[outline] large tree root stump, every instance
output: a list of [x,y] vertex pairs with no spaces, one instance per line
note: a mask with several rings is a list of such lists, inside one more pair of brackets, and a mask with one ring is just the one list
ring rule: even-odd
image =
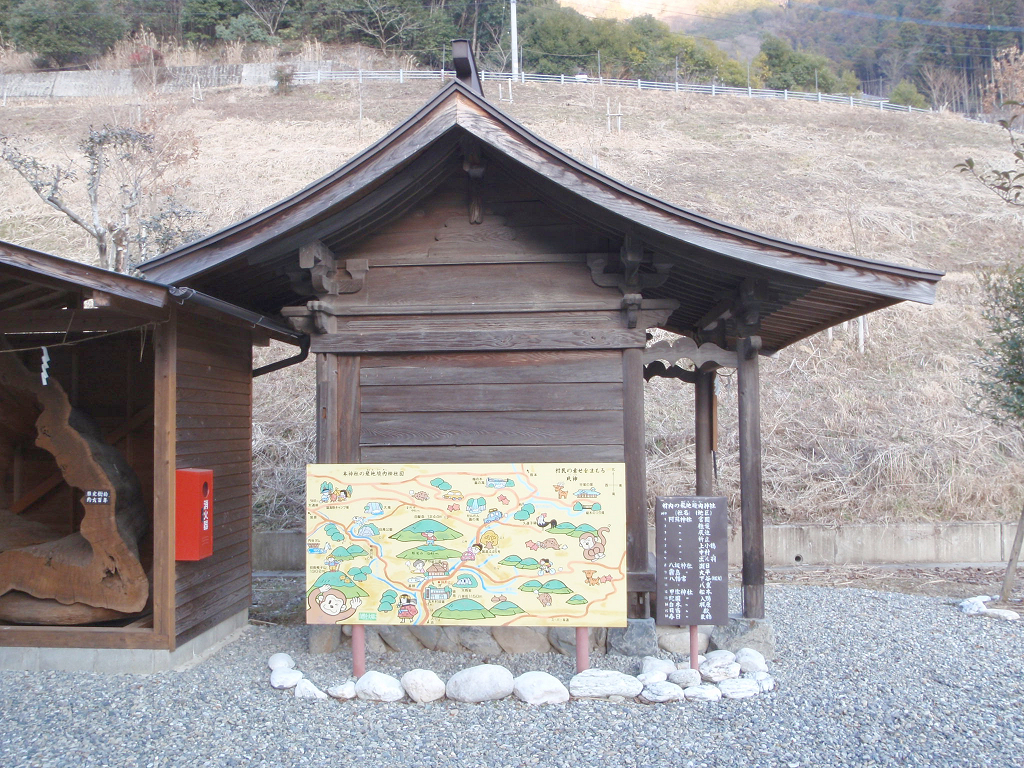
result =
[[[0,595],[15,592],[67,606],[79,605],[125,613],[137,613],[147,605],[150,584],[139,560],[139,542],[149,527],[149,515],[143,502],[140,482],[121,453],[103,440],[96,425],[85,415],[73,409],[61,385],[53,378],[44,386],[39,375],[31,372],[11,353],[0,353],[0,386],[6,402],[19,399],[39,412],[35,422],[36,445],[53,455],[65,483],[81,491],[84,514],[77,532],[56,539],[43,527],[8,513],[0,515]],[[45,621],[45,603],[30,610],[32,623],[66,623],[76,610],[54,611],[53,621]],[[11,615],[11,605],[25,604],[26,597],[16,596],[8,600],[4,614]]]

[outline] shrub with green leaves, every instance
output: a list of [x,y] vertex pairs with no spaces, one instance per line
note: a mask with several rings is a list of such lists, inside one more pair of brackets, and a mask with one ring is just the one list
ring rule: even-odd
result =
[[984,277],[983,316],[991,333],[990,338],[979,341],[981,348],[983,378],[978,382],[984,397],[981,410],[997,421],[1018,426],[1024,424],[1024,266],[1014,266]]
[[894,104],[922,109],[928,109],[928,103],[925,97],[921,94],[913,83],[907,80],[901,80],[894,88],[890,94],[889,101]]

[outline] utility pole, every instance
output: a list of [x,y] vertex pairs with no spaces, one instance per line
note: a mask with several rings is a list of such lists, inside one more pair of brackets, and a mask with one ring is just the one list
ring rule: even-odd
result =
[[510,10],[511,41],[512,59],[512,72],[513,78],[518,75],[519,69],[519,57],[518,40],[517,19],[516,0],[510,0],[511,5]]

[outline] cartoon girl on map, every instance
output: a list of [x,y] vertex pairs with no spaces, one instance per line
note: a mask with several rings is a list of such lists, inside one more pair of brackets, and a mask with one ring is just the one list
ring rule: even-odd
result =
[[411,622],[416,616],[418,612],[418,608],[410,595],[406,594],[402,594],[399,599],[398,616],[402,623]]

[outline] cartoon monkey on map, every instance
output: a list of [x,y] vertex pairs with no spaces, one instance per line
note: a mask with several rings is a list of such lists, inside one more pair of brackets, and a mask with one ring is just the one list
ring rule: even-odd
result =
[[579,538],[579,544],[582,549],[585,558],[592,561],[605,557],[606,538],[603,532],[610,531],[609,527],[605,526],[598,529],[595,534],[587,533],[582,534]]
[[[361,604],[361,600],[356,597],[349,599],[343,593],[323,584],[318,591],[311,592],[308,597],[307,607],[314,617],[319,618],[327,617],[327,621],[314,621],[309,623],[328,623],[332,621],[339,623],[355,614],[357,607]],[[322,617],[317,615],[322,613]]]

